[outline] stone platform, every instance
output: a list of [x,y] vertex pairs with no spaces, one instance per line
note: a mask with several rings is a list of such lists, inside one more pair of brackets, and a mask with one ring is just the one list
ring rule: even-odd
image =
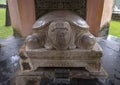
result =
[[35,70],[39,67],[84,67],[90,72],[99,72],[101,64],[100,66],[100,62],[101,63],[102,51],[99,45],[96,43],[93,48],[91,51],[91,49],[89,50],[82,50],[78,49],[70,50],[62,50],[64,51],[58,50],[47,50],[43,48],[44,49],[34,49],[34,50],[26,48],[26,51],[23,53],[27,56],[28,56],[27,60],[21,60],[21,63],[29,63],[31,67],[31,70]]
[[[22,85],[20,84],[25,85],[42,85],[40,84],[42,79],[51,79],[51,83],[54,79],[55,77],[55,69],[60,69],[58,68],[40,68],[35,71],[24,71],[18,72],[18,74],[14,79],[13,81],[15,82],[11,82],[12,84],[10,85]],[[69,78],[67,79],[76,79],[76,78],[80,79],[78,78],[83,79],[88,79],[103,78],[107,78],[107,74],[102,67],[99,72],[94,72],[90,73],[86,70],[83,68],[61,68],[64,69],[69,69]]]
[[19,50],[22,51],[19,53],[23,53],[23,54],[25,58],[24,59],[21,55],[20,63],[20,67],[21,69],[18,73],[14,80],[13,79],[12,85],[40,85],[42,79],[51,79],[51,81],[53,81],[55,77],[55,70],[58,69],[68,69],[69,71],[68,79],[70,79],[70,80],[75,78],[80,79],[78,78],[84,79],[88,79],[103,78],[107,78],[108,76],[106,72],[104,70],[100,63],[102,54],[102,51],[99,45],[96,43],[93,48],[92,50],[82,50],[78,49],[62,51],[56,50],[58,51],[54,50],[38,49],[34,49],[34,50],[26,48],[26,52],[25,50],[25,46],[21,46],[23,47]]

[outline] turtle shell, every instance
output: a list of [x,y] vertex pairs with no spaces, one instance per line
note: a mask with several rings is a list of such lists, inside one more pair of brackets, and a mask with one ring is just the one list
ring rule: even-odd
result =
[[33,26],[33,29],[41,29],[42,28],[51,22],[57,20],[64,20],[69,22],[70,23],[82,28],[87,28],[88,30],[89,26],[86,22],[86,21],[76,14],[70,11],[64,10],[60,10],[62,11],[54,11],[47,14],[41,17],[37,20]]

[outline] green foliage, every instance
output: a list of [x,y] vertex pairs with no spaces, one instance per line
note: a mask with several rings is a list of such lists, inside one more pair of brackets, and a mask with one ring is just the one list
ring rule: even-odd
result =
[[110,24],[109,34],[117,37],[120,38],[120,21],[111,21]]
[[6,0],[0,0],[0,4],[5,4],[6,2]]
[[11,26],[7,26],[6,28],[5,23],[5,8],[0,8],[0,39],[6,38],[12,35],[13,35],[13,30]]

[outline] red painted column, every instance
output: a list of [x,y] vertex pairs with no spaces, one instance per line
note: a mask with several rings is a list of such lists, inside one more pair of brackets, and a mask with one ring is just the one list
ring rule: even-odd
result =
[[10,15],[11,20],[11,24],[13,28],[20,32],[22,27],[21,24],[19,12],[18,7],[18,1],[16,0],[8,0],[8,4]]
[[93,35],[98,36],[98,35],[100,28],[101,20],[103,11],[104,1],[105,0],[87,0],[87,19],[86,17],[87,23],[88,23],[90,27],[90,31]]
[[19,31],[22,36],[24,37],[32,33],[32,25],[34,24],[35,20],[35,11],[34,0],[8,0],[9,7],[11,20],[13,28],[14,28],[18,31]]

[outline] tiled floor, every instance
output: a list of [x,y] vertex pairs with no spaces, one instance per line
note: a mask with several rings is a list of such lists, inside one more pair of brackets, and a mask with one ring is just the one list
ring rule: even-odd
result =
[[[97,39],[97,40],[99,44],[100,44],[103,49],[103,51],[102,64],[105,69],[108,73],[109,75],[108,79],[96,79],[92,80],[88,79],[90,80],[74,79],[72,80],[70,85],[120,85],[120,43],[115,42],[111,40],[107,40],[100,38]],[[17,39],[13,37],[3,40],[0,40],[0,43],[4,45],[4,47],[0,48],[0,85],[9,85],[9,81],[14,75],[15,77],[15,73],[19,66],[18,64],[19,56],[17,56],[17,54],[18,50],[24,41],[24,39]],[[42,85],[45,85],[46,80],[43,80]],[[46,85],[50,85],[52,84],[48,84]]]

